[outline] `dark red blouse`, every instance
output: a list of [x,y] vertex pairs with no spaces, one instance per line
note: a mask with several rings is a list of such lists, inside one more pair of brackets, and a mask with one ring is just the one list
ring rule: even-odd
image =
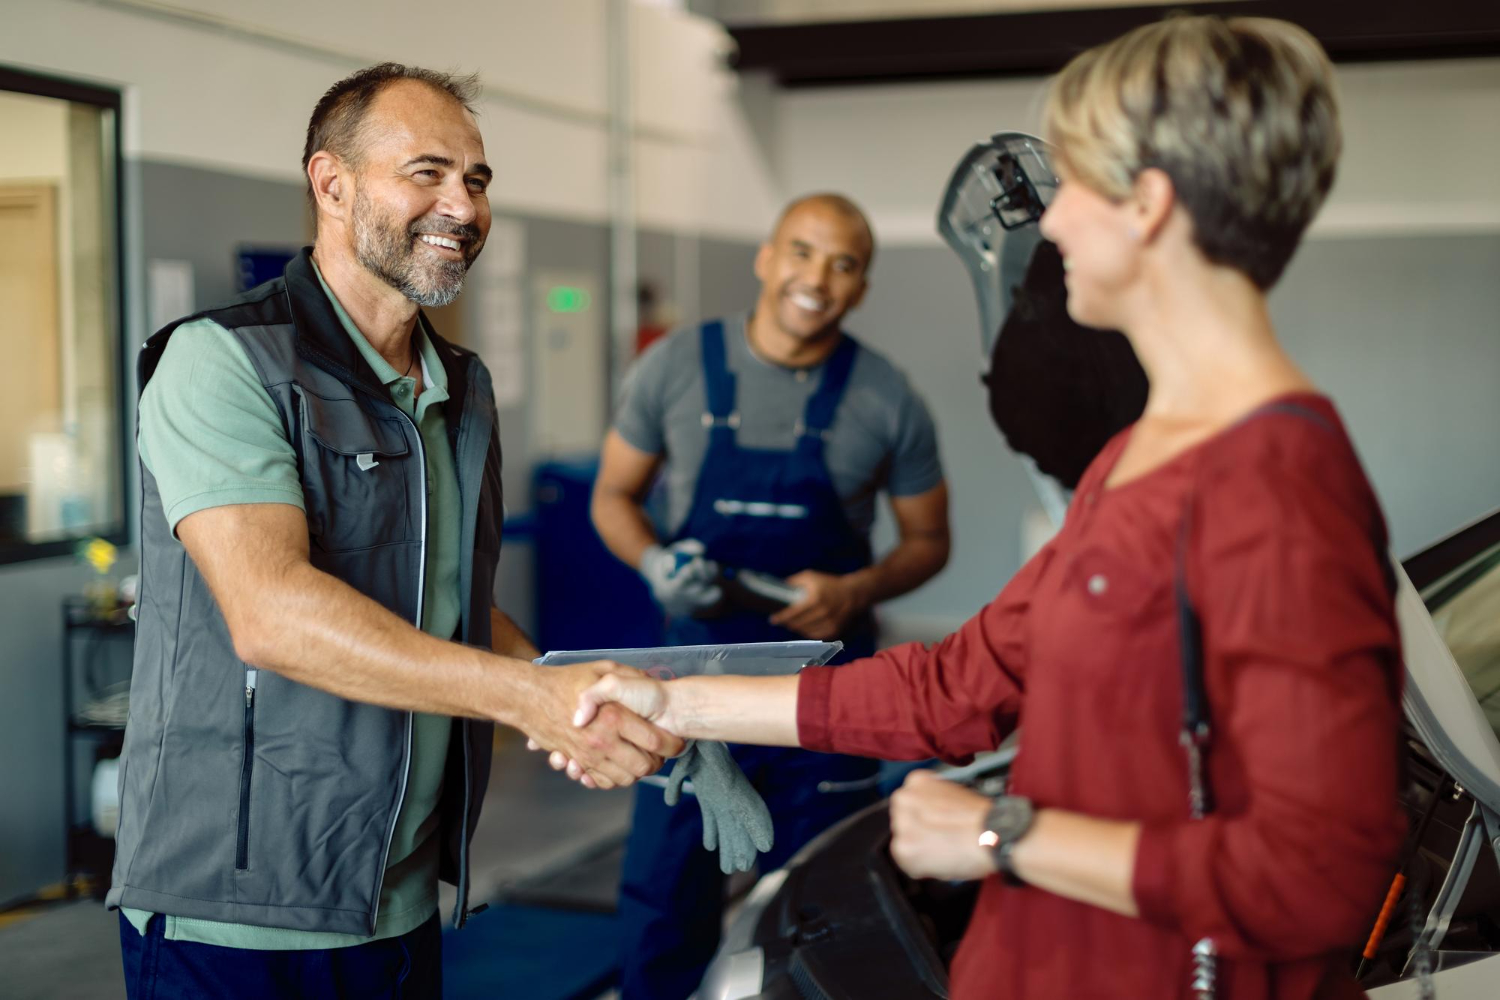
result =
[[[1393,605],[1381,564],[1387,538],[1379,508],[1331,402],[1312,394],[1285,398],[1322,416],[1326,425],[1281,412],[1262,414],[1226,430],[1136,480],[1103,488],[1130,430],[1112,440],[1084,475],[1061,531],[987,607],[934,648],[909,643],[842,667],[806,669],[799,685],[800,742],[808,748],[899,759],[936,755],[954,762],[993,748],[1017,724],[1025,727],[1011,787],[1042,806],[1144,823],[1132,880],[1139,920],[1040,891],[987,879],[950,975],[954,1000],[1148,999],[1188,997],[1191,944],[1210,936],[1220,951],[1219,997],[1229,1000],[1361,997],[1347,966],[1351,949],[1364,941],[1388,884],[1406,825],[1397,801],[1401,662]],[[1189,819],[1187,767],[1179,741],[1182,689],[1172,583],[1176,538],[1188,503],[1193,510],[1186,563],[1189,593],[1203,620],[1207,687],[1216,734],[1209,767],[1218,810],[1203,821]]]

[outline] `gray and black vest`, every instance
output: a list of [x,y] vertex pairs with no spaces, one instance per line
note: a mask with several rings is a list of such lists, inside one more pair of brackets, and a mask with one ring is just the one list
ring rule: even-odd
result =
[[[252,699],[226,623],[202,576],[167,526],[155,478],[142,466],[140,598],[129,717],[119,779],[121,800],[116,856],[107,903],[188,917],[314,931],[373,934],[390,841],[407,784],[412,714],[353,701],[258,670]],[[414,423],[398,408],[341,325],[304,249],[279,278],[246,293],[230,305],[198,314],[225,326],[243,346],[277,408],[297,457],[309,531],[311,562],[415,625],[420,618],[425,556],[427,482],[422,440]],[[461,626],[455,640],[488,649],[492,593],[501,540],[501,457],[490,374],[474,354],[432,336],[448,378],[450,398],[444,405],[461,498]],[[490,770],[492,724],[460,718],[453,725],[440,804],[441,878],[458,886],[456,926],[467,918],[468,851]],[[187,318],[152,335],[139,355],[139,389],[147,385],[175,328]]]

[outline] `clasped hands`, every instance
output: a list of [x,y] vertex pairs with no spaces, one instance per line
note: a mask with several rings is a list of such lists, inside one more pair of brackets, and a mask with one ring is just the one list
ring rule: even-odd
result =
[[[601,752],[616,749],[623,757],[621,764],[632,777],[622,781],[616,768],[602,768],[591,758],[584,758],[570,751],[564,738],[548,742],[531,735],[527,745],[532,750],[548,750],[550,766],[588,788],[606,790],[631,784],[636,779],[657,772],[666,758],[680,756],[687,744],[675,733],[683,728],[681,721],[670,713],[666,685],[633,668],[605,660],[566,669],[578,672],[572,680],[574,698],[566,707],[567,716],[549,714],[549,718],[568,717],[576,739]],[[649,766],[647,770],[637,770],[642,755]],[[638,741],[637,736],[648,740],[649,746]],[[631,755],[632,746],[641,754]]]
[[530,749],[548,751],[555,769],[566,767],[569,776],[591,788],[606,790],[626,786],[658,770],[666,759],[683,753],[685,741],[619,699],[594,701],[586,723],[578,721],[586,692],[597,689],[601,681],[610,678],[651,680],[633,668],[605,660],[568,666],[539,668],[536,673],[535,708],[525,729]]

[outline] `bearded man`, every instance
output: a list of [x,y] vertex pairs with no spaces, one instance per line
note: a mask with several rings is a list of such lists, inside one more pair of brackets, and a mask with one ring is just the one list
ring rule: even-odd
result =
[[125,978],[131,997],[441,996],[438,878],[458,886],[455,926],[468,917],[468,849],[489,775],[492,726],[500,722],[579,761],[597,784],[622,787],[655,770],[683,744],[626,711],[584,731],[570,725],[578,694],[608,667],[534,668],[535,647],[491,602],[502,528],[500,449],[490,375],[475,355],[440,338],[419,311],[453,301],[491,226],[486,190],[492,175],[473,113],[474,81],[388,63],[335,83],[312,112],[303,159],[318,236],[275,280],[154,334],[140,354],[141,586],[131,710],[121,771],[121,813],[109,906],[119,908]]

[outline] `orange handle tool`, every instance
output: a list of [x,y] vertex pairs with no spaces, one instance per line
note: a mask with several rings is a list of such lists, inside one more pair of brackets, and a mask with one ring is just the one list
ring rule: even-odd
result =
[[1405,876],[1399,872],[1394,878],[1366,945],[1362,954],[1367,961],[1373,959],[1388,927],[1389,923],[1406,882]]

